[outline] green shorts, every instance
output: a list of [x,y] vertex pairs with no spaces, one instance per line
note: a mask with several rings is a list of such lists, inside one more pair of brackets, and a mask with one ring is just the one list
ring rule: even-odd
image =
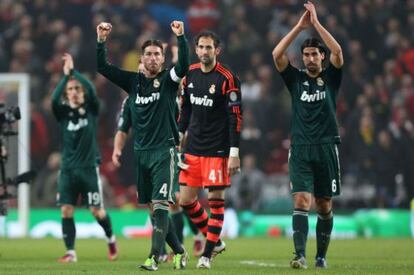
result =
[[80,196],[81,196],[82,204],[91,207],[103,207],[103,201],[102,188],[99,173],[99,168],[95,167],[89,167],[87,168],[65,169],[61,169],[59,173],[58,183],[57,204],[60,206],[65,204],[76,205]]
[[178,191],[178,182],[177,153],[176,149],[172,147],[171,148],[166,148],[151,150],[135,151],[135,157],[137,165],[136,169],[137,181],[138,202],[141,204],[146,204],[152,202],[167,201],[171,203],[175,203],[175,197],[174,192]]
[[319,144],[315,145],[292,145],[289,154],[289,170],[291,189],[291,193],[304,192],[308,192],[313,193],[316,198],[328,198],[339,195],[341,187],[340,174],[340,166],[339,161],[338,148],[336,144]]

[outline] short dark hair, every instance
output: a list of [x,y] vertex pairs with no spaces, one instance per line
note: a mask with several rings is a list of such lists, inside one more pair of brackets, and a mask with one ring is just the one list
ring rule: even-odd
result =
[[199,41],[201,37],[208,37],[212,39],[215,47],[216,48],[220,47],[221,43],[220,37],[215,33],[213,31],[207,30],[202,30],[195,38],[195,45],[197,46]]
[[145,49],[149,46],[156,46],[160,48],[163,54],[164,54],[164,51],[163,44],[160,40],[154,39],[151,39],[147,40],[142,44],[141,49],[142,53],[144,53]]
[[319,49],[320,53],[322,53],[326,54],[326,50],[323,44],[318,38],[312,37],[313,38],[309,38],[304,41],[301,46],[301,53],[303,54],[304,49],[308,47],[314,47]]

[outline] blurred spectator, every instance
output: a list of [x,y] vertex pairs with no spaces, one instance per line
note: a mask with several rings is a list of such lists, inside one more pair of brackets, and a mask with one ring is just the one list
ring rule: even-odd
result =
[[265,177],[263,173],[257,168],[256,163],[256,158],[252,155],[245,155],[242,159],[241,173],[236,174],[232,179],[232,188],[228,189],[226,194],[228,197],[227,201],[231,201],[231,203],[235,209],[257,211],[261,202],[262,187],[265,183]]

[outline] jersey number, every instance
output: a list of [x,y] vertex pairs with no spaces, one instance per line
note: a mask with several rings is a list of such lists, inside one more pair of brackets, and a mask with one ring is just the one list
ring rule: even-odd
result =
[[335,178],[333,181],[332,179],[332,192],[336,192],[337,190],[337,186]]
[[[212,171],[211,169],[209,175],[208,179],[212,182],[215,183],[217,179],[216,174],[216,170],[212,169]],[[217,170],[218,182],[221,183],[223,182],[223,177],[222,170]]]
[[100,204],[100,199],[101,201],[100,194],[97,192],[89,192],[87,193],[88,197],[88,203],[91,205],[96,205]]
[[164,183],[160,189],[159,193],[163,195],[165,197],[167,197],[168,192],[167,189],[167,183]]

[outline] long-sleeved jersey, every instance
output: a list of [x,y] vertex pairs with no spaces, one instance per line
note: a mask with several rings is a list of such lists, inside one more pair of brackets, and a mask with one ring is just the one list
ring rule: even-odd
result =
[[315,78],[308,76],[304,70],[298,70],[289,63],[286,69],[280,73],[290,93],[292,100],[292,120],[291,124],[292,140],[292,145],[333,143],[336,144],[340,143],[340,138],[337,125],[336,116],[336,99],[341,81],[342,71],[331,64],[325,69]]
[[99,102],[93,84],[76,71],[72,70],[71,75],[79,81],[83,87],[85,94],[85,103],[77,108],[71,108],[67,102],[62,97],[66,89],[66,85],[71,76],[64,76],[57,86],[52,95],[52,109],[60,127],[62,139],[62,155],[61,168],[64,169],[90,167],[96,166],[100,161],[99,151],[97,141],[97,120],[99,109]]
[[183,133],[187,130],[188,134],[184,152],[195,155],[213,157],[228,157],[229,153],[230,147],[239,147],[242,118],[240,81],[231,71],[220,63],[217,63],[214,69],[207,73],[202,72],[200,63],[191,65],[183,83],[182,100],[182,108],[179,123],[179,131]]
[[148,150],[174,146],[178,144],[178,129],[176,119],[177,102],[176,101],[178,86],[188,69],[189,61],[189,54],[187,42],[184,36],[177,37],[178,43],[178,62],[171,70],[163,70],[155,78],[148,78],[142,73],[125,71],[107,62],[107,51],[104,43],[97,43],[97,52],[98,72],[110,80],[129,94],[129,100],[134,138],[134,150]]

